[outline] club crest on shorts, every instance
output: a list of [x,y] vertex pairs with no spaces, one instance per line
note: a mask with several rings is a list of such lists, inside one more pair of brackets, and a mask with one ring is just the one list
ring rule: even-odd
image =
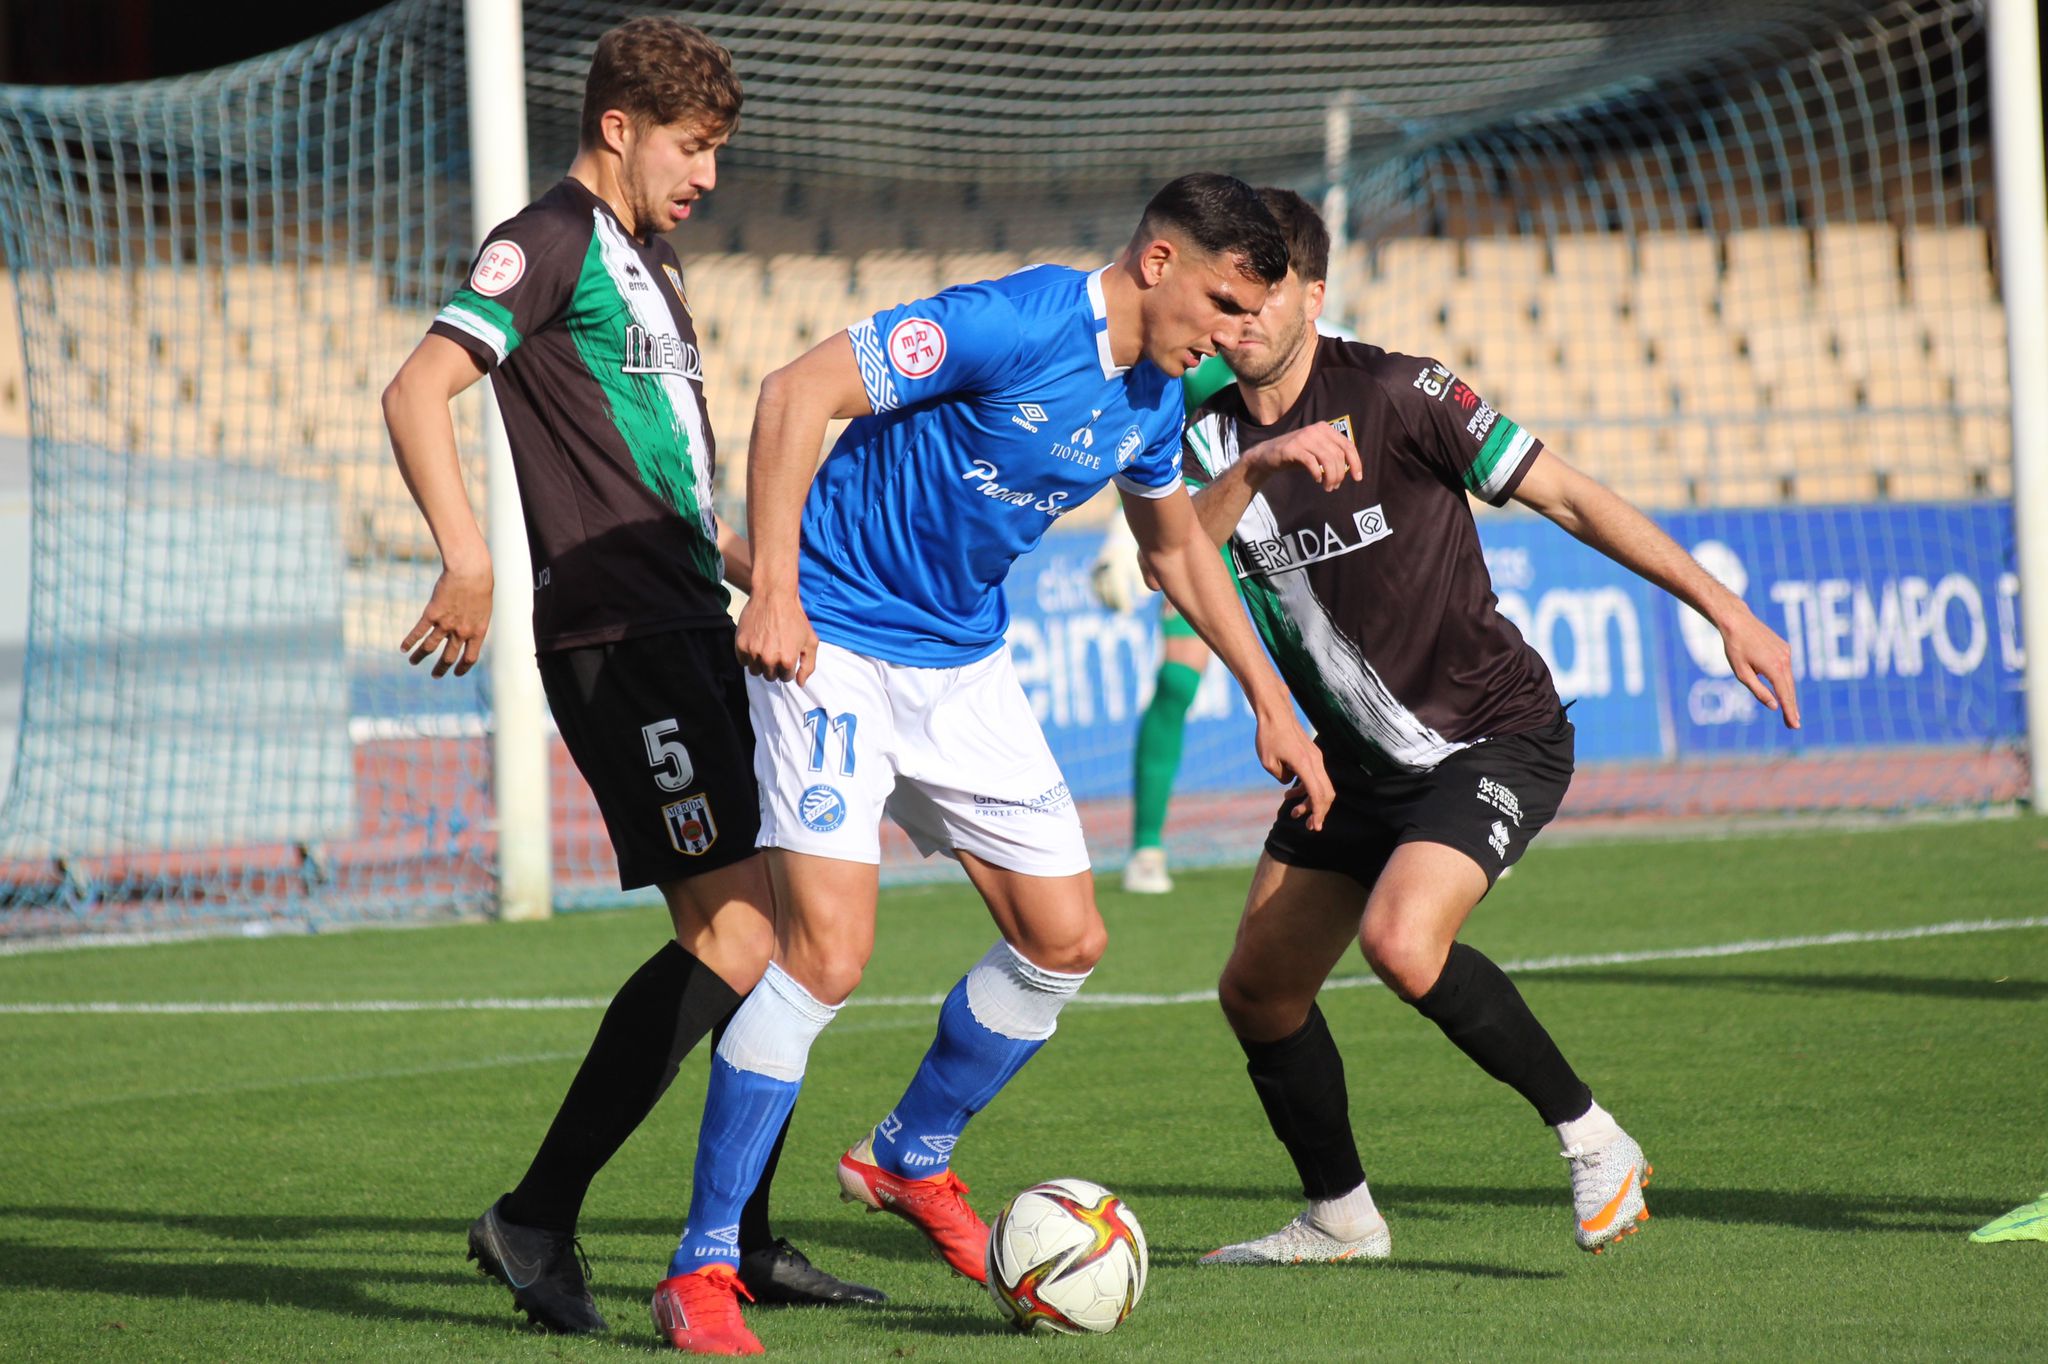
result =
[[845,799],[836,788],[825,784],[816,784],[805,789],[798,799],[798,815],[805,827],[815,832],[826,833],[836,830],[843,824],[847,809]]
[[702,855],[716,842],[717,831],[706,793],[699,793],[663,807],[662,812],[671,842],[677,851],[691,856]]

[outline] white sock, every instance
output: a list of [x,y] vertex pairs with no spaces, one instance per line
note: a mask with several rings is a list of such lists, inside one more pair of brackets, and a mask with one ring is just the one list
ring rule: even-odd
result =
[[991,1032],[1017,1040],[1036,1041],[1052,1037],[1060,1010],[1080,991],[1090,972],[1069,973],[1050,970],[1030,962],[1001,938],[966,974],[966,1000],[975,1020]]
[[834,1018],[840,1006],[823,1004],[778,965],[771,963],[759,984],[748,995],[732,1016],[715,1053],[738,1070],[758,1073],[790,1084],[804,1077],[808,1053],[817,1036]]
[[1365,1182],[1361,1182],[1355,1189],[1336,1198],[1310,1201],[1307,1219],[1313,1226],[1337,1240],[1349,1242],[1363,1239],[1383,1223]]
[[1585,1153],[1601,1149],[1622,1135],[1622,1130],[1611,1115],[1596,1100],[1582,1117],[1555,1126],[1562,1154]]

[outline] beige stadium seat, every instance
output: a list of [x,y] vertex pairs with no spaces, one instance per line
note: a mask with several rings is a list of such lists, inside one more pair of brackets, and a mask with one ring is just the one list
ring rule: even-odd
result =
[[1958,367],[1951,376],[1953,404],[1967,412],[2003,413],[2011,403],[2006,355],[2001,351],[1989,354],[1981,364]]
[[1814,403],[1796,399],[1801,388],[1819,387],[1828,390],[1827,400],[1833,401],[1833,390],[1844,375],[1835,353],[1831,329],[1822,321],[1809,317],[1785,317],[1752,321],[1742,335],[1749,362],[1756,378],[1776,395],[1795,397],[1789,406],[1808,407]]
[[339,264],[309,264],[302,271],[279,266],[277,285],[291,295],[305,312],[317,316],[356,320],[372,316],[386,309],[387,289],[374,266],[343,263]]
[[1994,362],[2001,371],[2006,368],[2007,326],[2003,309],[1996,304],[1976,303],[1931,309],[1915,308],[1914,313],[1926,328],[1933,357],[1940,367],[1959,373],[1966,368],[1980,368]]
[[152,328],[185,330],[223,317],[223,285],[218,271],[202,267],[158,265],[136,271],[132,290],[138,317]]
[[1984,227],[1911,227],[1901,237],[1908,292],[1915,306],[1923,310],[1973,304],[1988,304],[1997,302],[1996,281],[1991,268],[1990,241]]
[[1570,330],[1551,334],[1556,337],[1555,352],[1562,368],[1579,377],[1590,378],[1613,371],[1634,375],[1651,367],[1649,347],[1633,328],[1583,322]]
[[1544,343],[1535,321],[1534,290],[1504,281],[1496,283],[1476,280],[1456,280],[1444,298],[1444,328],[1451,336],[1484,352],[1505,345],[1535,345]]
[[923,252],[894,251],[865,255],[855,262],[852,304],[847,320],[931,295],[951,281],[942,280],[938,271],[938,256]]
[[1712,234],[1688,232],[1646,232],[1637,238],[1638,280],[1636,292],[1639,298],[1662,296],[1703,301],[1712,297],[1718,285],[1720,274],[1720,242]]
[[433,561],[439,554],[425,520],[418,511],[387,447],[379,459],[368,451],[359,457],[338,459],[331,466],[347,549],[351,557]]
[[1727,238],[1727,268],[1720,296],[1721,316],[1733,328],[1741,329],[1757,322],[1805,315],[1813,310],[1809,235],[1800,228],[1760,228],[1732,231]]
[[1725,330],[1718,314],[1711,305],[1711,294],[1698,294],[1682,288],[1666,288],[1663,281],[1646,278],[1639,281],[1637,289],[1629,302],[1629,316],[1634,326],[1651,340],[1673,333],[1711,330],[1718,333]]
[[1531,236],[1492,236],[1467,238],[1463,250],[1466,278],[1491,283],[1506,283],[1524,288],[1547,273],[1547,245],[1543,238]]
[[1532,299],[1535,312],[1535,325],[1546,334],[1561,338],[1588,327],[1634,327],[1630,282],[1626,277],[1612,278],[1604,277],[1547,277],[1539,279]]
[[1777,289],[1803,287],[1811,281],[1811,241],[1807,229],[1795,227],[1738,228],[1728,234],[1726,240],[1727,273],[1730,278],[1745,276]]
[[2004,417],[1964,416],[1958,422],[1958,451],[1984,496],[2011,497],[2013,482],[2013,459],[2010,420]]
[[25,362],[19,318],[11,275],[0,271],[0,434],[25,437],[28,432],[28,415]]
[[1900,296],[1899,237],[1891,223],[1826,223],[1814,229],[1814,253],[1817,284],[1825,307],[1838,313],[1871,311],[1896,305]]
[[1845,411],[1769,416],[1759,426],[1770,467],[1782,477],[1793,499],[1803,502],[1865,501],[1875,496],[1877,489],[1875,472],[1866,457],[1854,413]]
[[1970,461],[1962,454],[1960,425],[1952,416],[1905,413],[1869,413],[1858,425],[1870,465],[1881,474],[1886,495],[1895,500],[1966,498],[1973,495],[1975,480]]
[[1568,364],[1569,391],[1580,401],[1580,411],[1599,418],[1641,420],[1669,418],[1674,410],[1673,386],[1657,371],[1644,367],[1632,368],[1583,369]]
[[1583,281],[1596,284],[1608,281],[1626,281],[1633,273],[1631,238],[1627,234],[1615,232],[1558,234],[1549,241],[1554,275],[1560,281]]
[[1784,501],[1785,485],[1781,463],[1772,452],[1761,423],[1751,418],[1722,418],[1703,426],[1693,426],[1694,437],[1678,442],[1677,452],[1681,469],[1691,480],[1698,505],[1718,507],[1769,505]]
[[1459,273],[1459,246],[1456,241],[1434,238],[1404,237],[1381,240],[1377,245],[1375,278],[1427,292],[1446,288]]
[[764,261],[762,257],[741,253],[714,253],[684,258],[682,265],[686,300],[693,316],[700,318],[758,298],[764,291]]
[[1872,410],[1907,410],[1950,407],[1955,401],[1955,386],[1950,377],[1922,366],[1897,369],[1881,368],[1873,370],[1861,380],[1865,403]]
[[1860,378],[1878,372],[1898,374],[1932,367],[1926,331],[1916,316],[1903,310],[1885,310],[1837,316],[1832,323],[1843,371]]
[[1676,372],[1670,375],[1677,411],[1683,415],[1713,418],[1749,418],[1763,409],[1763,383],[1745,359],[1732,357],[1723,364]]
[[[1442,313],[1451,291],[1452,280],[1410,274],[1366,279],[1354,279],[1350,292],[1362,320],[1370,321],[1374,315],[1404,321],[1415,321],[1426,315]],[[1431,326],[1441,326],[1439,317]]]

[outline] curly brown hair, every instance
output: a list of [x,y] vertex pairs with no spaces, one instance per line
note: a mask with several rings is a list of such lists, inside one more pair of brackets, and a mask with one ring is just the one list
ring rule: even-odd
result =
[[684,124],[700,127],[709,137],[729,136],[737,127],[744,96],[729,52],[699,29],[665,16],[642,16],[611,29],[599,39],[588,74],[579,135],[581,147],[594,148],[602,144],[602,117],[607,110],[618,109],[637,123],[657,125]]

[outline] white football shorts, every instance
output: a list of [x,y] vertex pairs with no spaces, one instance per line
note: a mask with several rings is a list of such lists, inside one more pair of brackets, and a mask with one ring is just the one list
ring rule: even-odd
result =
[[1074,801],[1014,671],[1007,647],[964,667],[918,668],[875,659],[822,642],[813,673],[804,685],[746,676],[763,816],[757,845],[877,865],[880,860],[880,820],[886,810],[923,854],[968,852],[998,867],[1033,875],[1062,876],[1088,871],[1090,864]]

